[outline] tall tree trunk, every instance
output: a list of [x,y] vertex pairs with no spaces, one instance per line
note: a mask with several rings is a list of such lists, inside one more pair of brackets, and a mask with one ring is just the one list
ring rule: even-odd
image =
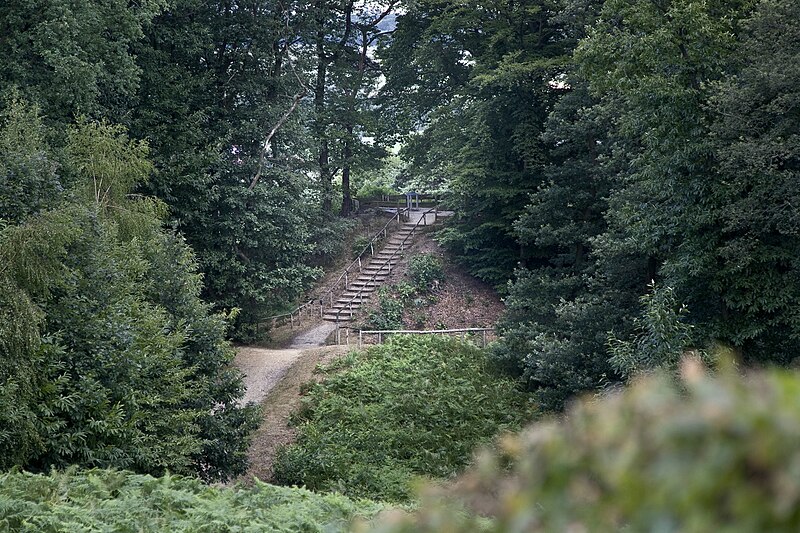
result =
[[329,145],[327,137],[327,129],[325,121],[325,98],[327,75],[328,59],[325,55],[324,46],[325,33],[321,28],[317,35],[317,56],[318,60],[316,81],[314,97],[315,115],[315,132],[319,143],[318,164],[319,168],[323,211],[327,212],[331,211],[332,205],[331,199],[333,190],[329,158]]
[[354,128],[352,124],[347,124],[346,129],[348,134],[344,146],[344,160],[342,170],[342,187],[343,197],[341,211],[341,216],[345,217],[350,215],[353,209],[353,205],[350,188],[350,178],[352,158],[352,145],[353,139],[352,137]]

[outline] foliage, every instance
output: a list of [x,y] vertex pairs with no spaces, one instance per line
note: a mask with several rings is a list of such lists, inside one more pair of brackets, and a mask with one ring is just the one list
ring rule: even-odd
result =
[[365,182],[358,190],[356,197],[360,200],[366,201],[369,200],[377,200],[381,198],[381,196],[386,196],[398,194],[390,185],[388,185],[370,182]]
[[386,63],[386,84],[381,90],[382,111],[389,131],[405,142],[401,155],[408,161],[411,177],[427,181],[422,192],[447,191],[447,201],[455,211],[450,227],[439,233],[439,239],[477,276],[495,285],[505,285],[518,262],[527,255],[514,238],[513,223],[522,212],[529,194],[541,183],[545,152],[539,137],[548,111],[559,91],[547,82],[559,72],[563,48],[558,36],[560,30],[550,19],[558,8],[549,1],[506,1],[450,3],[432,0],[416,2],[399,18],[391,43],[379,53]]
[[0,529],[7,531],[46,531],[59,532],[112,530],[117,531],[174,531],[178,532],[247,530],[293,532],[347,531],[349,523],[354,516],[369,517],[382,509],[379,505],[366,501],[354,501],[339,495],[316,495],[305,490],[272,486],[256,481],[253,488],[213,488],[193,479],[170,475],[158,478],[112,470],[71,470],[44,475],[21,472],[0,474]]
[[[376,531],[493,531],[502,532],[587,530],[596,531],[640,531],[691,532],[720,531],[753,532],[768,531],[787,532],[796,530],[800,524],[798,478],[793,473],[799,460],[795,443],[800,433],[800,412],[794,399],[800,385],[798,374],[778,371],[742,378],[730,372],[718,378],[706,377],[698,367],[687,365],[681,391],[664,375],[640,381],[622,394],[580,402],[561,420],[537,424],[518,437],[505,441],[502,454],[486,454],[461,484],[457,495],[440,494],[412,517],[376,527]],[[476,513],[493,516],[491,523],[477,517]]]
[[404,301],[394,296],[391,292],[391,287],[381,287],[378,291],[378,307],[369,313],[366,319],[365,324],[363,329],[388,330],[394,330],[401,329],[403,325],[402,318],[404,307]]
[[51,159],[45,138],[46,132],[41,120],[39,109],[13,96],[0,117],[0,206],[0,220],[15,223],[36,212],[53,206],[64,187],[63,179],[58,172],[58,165]]
[[238,405],[243,392],[240,373],[230,368],[234,352],[225,339],[226,317],[215,315],[199,298],[201,284],[194,256],[182,240],[160,229],[160,202],[129,194],[137,182],[145,179],[151,167],[146,158],[146,145],[130,140],[120,126],[82,121],[68,132],[63,169],[73,187],[52,209],[32,214],[0,231],[0,256],[5,267],[0,275],[0,313],[9,319],[1,330],[0,415],[11,429],[0,431],[0,465],[43,470],[71,465],[130,468],[140,472],[161,473],[166,470],[217,480],[229,478],[244,471],[248,437],[258,421],[256,409]]
[[[346,239],[342,237],[353,233],[357,223],[355,219],[340,218],[319,212],[315,218],[310,221],[310,240],[312,247],[309,264],[317,266],[328,266],[344,252]],[[357,253],[363,251],[364,245]]]
[[[631,340],[621,340],[611,333],[608,340],[611,366],[621,375],[631,377],[637,374],[651,372],[658,369],[676,371],[681,358],[692,342],[692,327],[684,322],[689,311],[684,304],[678,308],[673,288],[667,287],[656,287],[654,283],[650,286],[651,292],[640,298],[643,311],[642,316],[633,320],[635,335]],[[693,350],[698,354],[706,354],[701,350]],[[706,363],[711,361],[706,357]]]
[[130,47],[143,36],[143,29],[166,4],[165,0],[146,0],[130,3],[122,1],[90,0],[79,2],[56,0],[43,4],[18,0],[11,0],[0,5],[0,24],[4,29],[0,41],[0,94],[6,95],[14,87],[24,99],[38,104],[49,122],[57,127],[56,134],[61,136],[64,127],[79,113],[96,119],[105,118],[117,121],[127,112],[128,101],[135,95],[141,70]]
[[713,317],[712,333],[740,348],[746,361],[756,363],[767,361],[786,364],[797,357],[796,348],[800,333],[796,305],[800,285],[798,255],[800,251],[797,230],[800,220],[793,206],[800,193],[798,178],[800,171],[800,124],[796,113],[800,100],[800,68],[796,59],[800,56],[798,6],[794,1],[761,1],[752,16],[743,23],[744,30],[736,56],[737,73],[714,84],[710,105],[714,118],[711,142],[718,168],[710,195],[711,222],[715,243],[713,259],[716,265],[711,278],[712,288],[719,293],[724,312]]
[[[195,251],[206,281],[203,294],[219,310],[241,309],[236,318],[235,336],[246,338],[260,318],[274,314],[297,300],[321,272],[317,269],[338,252],[337,232],[346,228],[329,214],[322,213],[317,205],[318,187],[308,177],[310,138],[300,122],[308,114],[303,101],[307,52],[301,47],[288,51],[301,33],[308,31],[309,15],[295,3],[256,2],[246,8],[235,3],[177,0],[151,22],[135,49],[142,72],[138,97],[127,120],[133,135],[149,140],[157,173],[142,190],[165,201],[170,206],[170,223],[184,234]],[[267,142],[268,135],[298,98],[298,107]]]
[[396,501],[407,500],[411,495],[409,484],[413,476],[445,478],[457,473],[468,463],[476,445],[488,443],[500,432],[514,429],[531,415],[531,408],[513,381],[498,377],[491,371],[484,352],[472,345],[445,338],[396,336],[386,344],[371,348],[346,369],[329,374],[326,381],[312,389],[295,419],[299,432],[297,443],[283,449],[276,460],[275,479],[285,484],[302,484],[315,491],[338,491],[349,495]]
[[[369,245],[372,240],[371,236],[358,235],[353,241],[351,248],[351,256],[355,258],[362,254]],[[375,242],[375,246],[380,247],[380,241]]]
[[432,254],[417,254],[412,257],[409,262],[408,271],[414,285],[418,290],[423,291],[428,290],[434,282],[439,282],[444,280],[444,270],[442,262],[439,258]]

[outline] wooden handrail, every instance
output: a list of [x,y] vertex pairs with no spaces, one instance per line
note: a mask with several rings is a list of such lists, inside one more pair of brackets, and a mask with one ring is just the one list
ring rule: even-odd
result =
[[[427,226],[427,215],[438,210],[438,207],[433,207],[424,212],[422,216],[413,227],[411,232],[404,237],[400,244],[400,248],[394,251],[390,257],[384,261],[384,264],[389,267],[388,271],[391,272],[391,260],[400,252],[404,251],[405,242],[412,236],[413,236],[416,230],[423,221]],[[357,294],[350,297],[348,310],[351,320],[353,316],[352,305],[357,298],[361,301],[363,300],[362,296],[366,285],[362,285]],[[345,308],[340,308],[335,311],[337,329],[340,320],[340,316],[343,311],[345,311]],[[373,282],[378,275],[383,273],[384,269],[382,266],[379,270],[372,275],[368,282]]]
[[[327,291],[322,294],[319,299],[320,303],[320,314],[324,312],[323,308],[324,302],[328,297],[332,297],[333,292],[339,288],[339,283],[344,279],[346,289],[351,268],[358,264],[359,266],[359,272],[362,268],[362,258],[369,249],[374,256],[374,246],[380,237],[386,238],[389,226],[396,221],[399,226],[402,217],[410,217],[410,209],[406,207],[397,209],[397,213],[376,233],[357,257],[344,270],[337,280],[333,282]],[[273,327],[278,320],[288,318],[293,328],[294,316],[297,315],[300,319],[304,310],[311,307],[316,302],[315,298],[300,305],[290,312],[263,318],[258,321],[256,326],[258,329],[258,322],[272,321]]]

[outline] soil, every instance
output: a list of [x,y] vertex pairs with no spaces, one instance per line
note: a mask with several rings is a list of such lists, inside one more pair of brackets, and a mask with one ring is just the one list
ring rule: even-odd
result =
[[275,386],[265,394],[261,403],[263,411],[263,421],[253,438],[248,454],[250,466],[246,473],[236,481],[246,485],[252,484],[254,478],[269,482],[272,477],[274,459],[280,447],[289,444],[294,440],[295,432],[289,425],[289,416],[300,407],[301,397],[300,389],[301,385],[316,378],[314,371],[318,364],[326,364],[336,357],[345,354],[349,349],[345,346],[328,346],[305,350],[290,350],[300,352],[292,365],[287,368]]

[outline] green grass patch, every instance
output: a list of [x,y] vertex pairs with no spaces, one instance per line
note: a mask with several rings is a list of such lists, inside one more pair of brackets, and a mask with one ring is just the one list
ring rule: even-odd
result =
[[23,473],[0,474],[0,531],[63,532],[86,531],[141,532],[215,532],[230,531],[289,532],[346,531],[355,516],[370,517],[383,508],[377,503],[352,500],[340,495],[317,495],[303,489],[279,487],[257,482],[253,488],[214,488],[194,479],[175,476],[154,477],[113,470],[70,471],[46,475]]
[[500,432],[515,430],[532,417],[533,409],[527,397],[517,389],[517,382],[495,375],[482,349],[448,338],[395,336],[385,345],[374,347],[352,359],[349,366],[329,370],[327,380],[312,387],[294,421],[299,430],[297,443],[281,450],[276,461],[275,478],[278,482],[305,486],[314,491],[338,491],[347,495],[389,501],[406,501],[411,498],[410,482],[416,477],[446,478],[461,471],[469,462],[476,447],[489,443]]

